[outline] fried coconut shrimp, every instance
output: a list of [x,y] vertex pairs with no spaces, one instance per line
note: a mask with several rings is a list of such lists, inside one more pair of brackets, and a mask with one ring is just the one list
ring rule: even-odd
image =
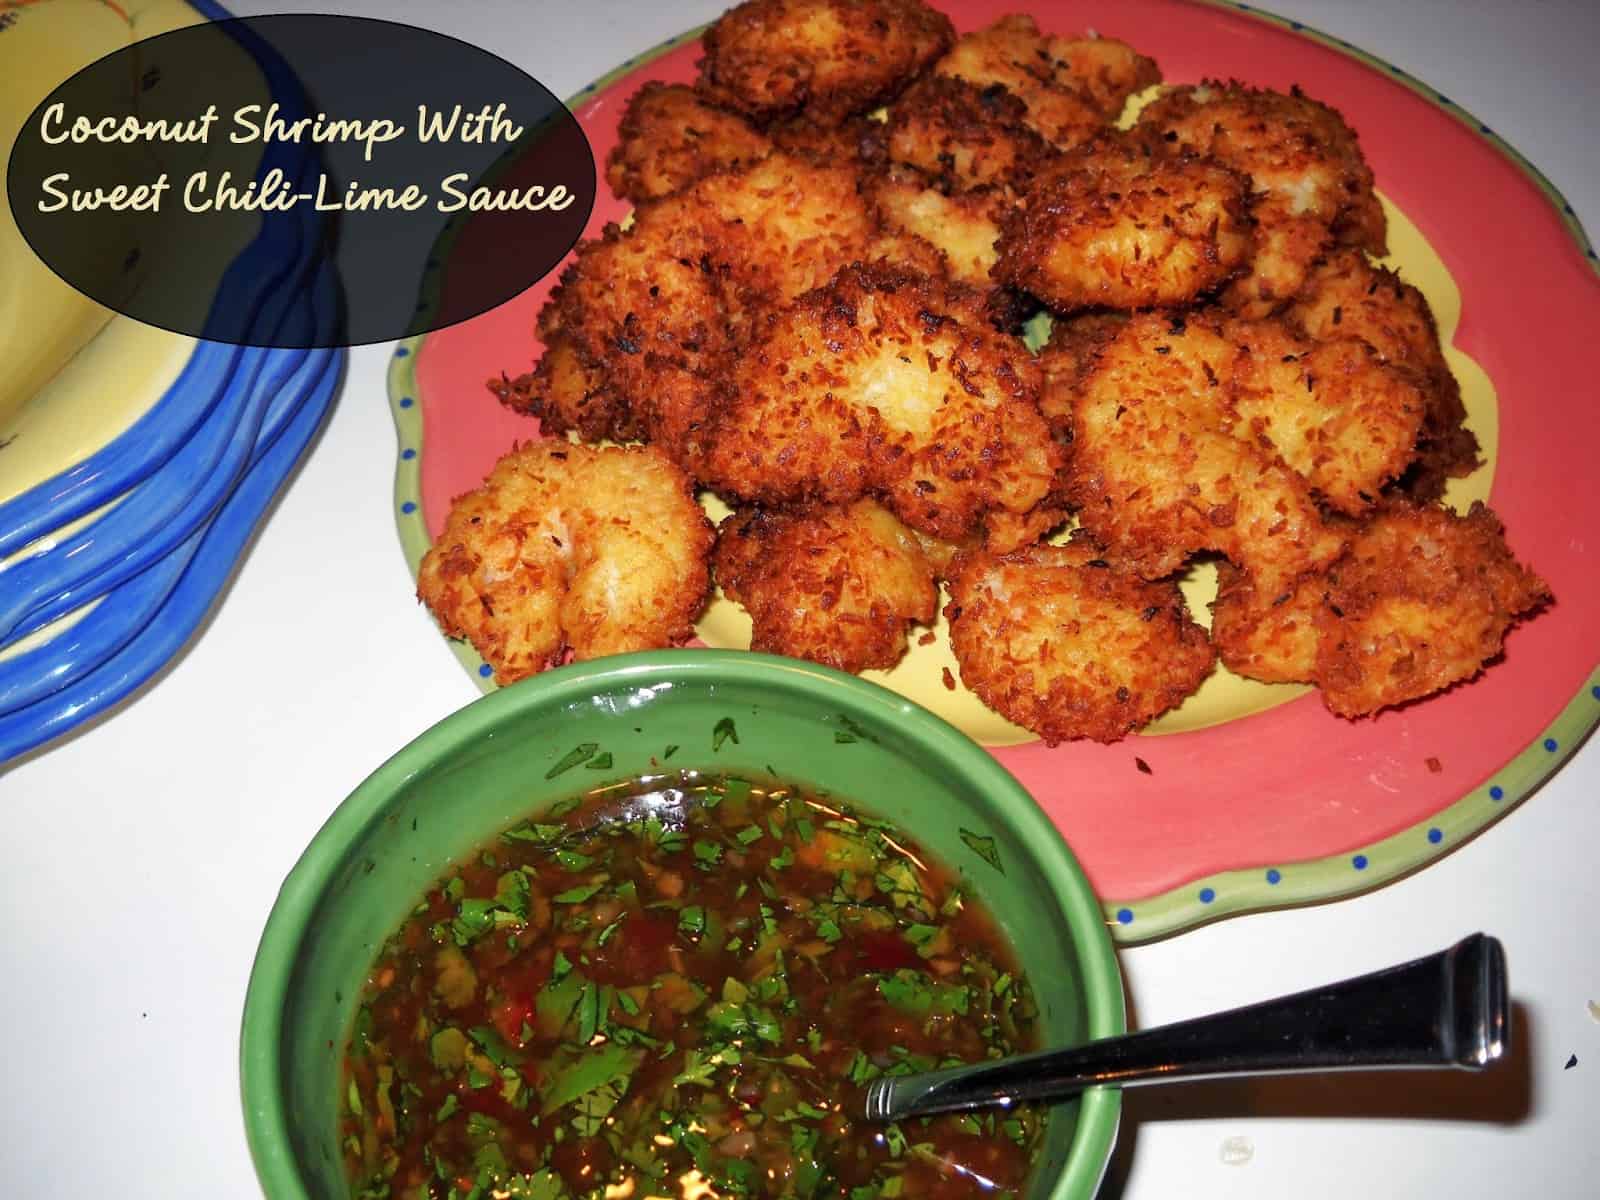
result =
[[1238,572],[1225,577],[1214,608],[1213,637],[1225,664],[1236,672],[1263,679],[1315,682],[1333,713],[1355,718],[1434,693],[1473,676],[1500,654],[1509,626],[1551,601],[1548,585],[1511,555],[1499,519],[1479,502],[1463,517],[1441,507],[1395,502],[1354,533],[1348,549],[1326,572],[1309,577],[1288,593],[1274,594]]
[[748,0],[725,13],[704,33],[699,88],[714,102],[764,120],[802,112],[820,125],[833,125],[852,114],[870,111],[891,98],[951,45],[955,37],[949,19],[920,0]]
[[846,506],[820,506],[789,510],[746,509],[733,514],[720,525],[714,563],[716,578],[725,593],[749,611],[753,624],[751,649],[807,659],[850,672],[893,666],[905,653],[909,627],[933,623],[939,598],[932,565],[917,536],[877,502],[862,499]]
[[1423,295],[1392,271],[1370,264],[1362,252],[1351,247],[1336,250],[1312,271],[1298,297],[1283,314],[1286,321],[1317,342],[1356,337],[1373,348],[1381,361],[1410,369],[1420,378],[1426,397],[1426,410],[1417,448],[1417,459],[1402,482],[1403,489],[1420,501],[1439,497],[1448,478],[1469,474],[1477,467],[1479,446],[1475,437],[1463,424],[1466,416],[1458,385],[1444,357],[1435,320]]
[[1032,16],[1013,14],[1002,17],[986,29],[963,35],[934,69],[937,74],[963,79],[982,89],[999,84],[1026,105],[1025,123],[1050,143],[1062,147],[1074,145],[1094,135],[1117,118],[1129,96],[1161,80],[1156,64],[1115,39],[1054,37],[1041,34]]
[[645,84],[629,101],[619,127],[619,142],[607,158],[606,179],[618,197],[637,203],[672,194],[712,172],[758,161],[772,152],[774,143],[740,115],[708,105],[689,86],[652,81]]
[[1039,374],[1022,343],[988,329],[980,303],[971,293],[917,273],[885,268],[851,267],[830,283],[771,315],[733,366],[727,403],[710,434],[704,481],[720,493],[767,505],[808,500],[839,503],[876,493],[908,526],[951,541],[976,531],[990,510],[1026,514],[1050,494],[1060,455],[1037,408]]
[[653,447],[597,449],[550,438],[515,449],[498,463],[482,486],[455,501],[439,539],[423,558],[418,575],[418,593],[448,636],[467,638],[494,670],[497,683],[509,683],[559,663],[568,650],[577,659],[669,646],[686,640],[708,597],[708,560],[714,535],[681,471]]
[[1038,297],[1063,314],[1090,307],[1136,308],[1185,306],[1245,267],[1252,248],[1252,226],[1247,207],[1248,180],[1225,167],[1184,157],[1154,157],[1124,139],[1103,138],[1067,155],[1036,175],[1022,190],[1021,203],[1006,217],[998,247],[997,277]]
[[1331,561],[1342,550],[1342,539],[1321,516],[1307,482],[1251,434],[1228,400],[1238,349],[1211,321],[1150,314],[1133,318],[1079,359],[1077,378],[1048,390],[1042,408],[1053,421],[1064,421],[1074,438],[1065,473],[1067,498],[1079,508],[1079,523],[1108,548],[1108,556],[1152,580],[1174,573],[1193,553],[1213,549],[1273,580],[1290,579]]
[[1053,148],[1026,124],[1027,105],[1000,84],[980,86],[952,76],[931,75],[915,85],[891,107],[880,133],[884,155],[892,162],[916,167],[945,192],[1016,182],[1029,177],[1039,164],[1053,155]]
[[841,266],[867,256],[879,229],[849,169],[818,166],[777,152],[749,166],[713,173],[680,192],[640,206],[630,230],[608,225],[602,238],[583,243],[539,317],[539,336],[558,358],[541,362],[531,377],[504,388],[509,403],[540,418],[548,431],[577,430],[587,437],[648,437],[689,463],[715,379],[729,354],[741,343],[753,314],[826,282]]
[[1384,486],[1401,475],[1411,462],[1428,403],[1420,378],[1407,369],[1386,365],[1365,343],[1351,339],[1320,343],[1306,342],[1278,321],[1226,322],[1222,334],[1241,350],[1228,391],[1232,407],[1253,434],[1269,443],[1288,466],[1301,475],[1330,507],[1355,516],[1371,510]]
[[1208,156],[1252,179],[1255,196],[1256,240],[1252,270],[1224,292],[1223,300],[1243,316],[1263,316],[1285,305],[1301,290],[1311,266],[1336,242],[1382,254],[1385,242],[1385,219],[1373,188],[1373,176],[1360,151],[1356,136],[1335,110],[1295,92],[1288,95],[1236,85],[1207,84],[1170,90],[1142,111],[1136,129],[1155,149]]
[[1034,546],[1009,555],[976,554],[962,559],[950,587],[949,619],[952,647],[965,685],[1002,716],[1039,734],[1049,744],[1080,737],[1111,743],[1182,702],[1213,668],[1214,656],[1204,629],[1191,620],[1176,584],[1148,582],[1107,565],[1091,543],[1077,542],[1064,546]]
[[998,257],[995,246],[1000,230],[999,221],[1011,204],[1006,194],[993,188],[947,195],[910,174],[890,173],[871,177],[863,187],[888,226],[922,237],[944,253],[949,278],[980,290],[992,287],[990,272]]
[[635,422],[632,411],[622,398],[607,388],[604,369],[591,364],[571,341],[560,335],[552,337],[534,371],[511,379],[504,374],[488,383],[490,390],[509,408],[538,416],[544,433],[574,432],[587,441],[613,440],[632,441],[645,437],[644,430]]

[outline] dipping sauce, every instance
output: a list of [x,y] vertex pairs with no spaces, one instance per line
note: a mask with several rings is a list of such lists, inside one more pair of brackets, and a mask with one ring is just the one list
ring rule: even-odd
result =
[[510,829],[431,890],[384,949],[370,976],[347,1050],[342,1134],[354,1195],[363,1200],[645,1200],[748,1196],[932,1198],[1015,1194],[1026,1181],[1044,1115],[1028,1108],[876,1125],[860,1116],[865,1084],[881,1075],[919,1072],[1034,1049],[1035,1002],[997,930],[956,879],[886,824],[782,786],[684,774],[600,791]]

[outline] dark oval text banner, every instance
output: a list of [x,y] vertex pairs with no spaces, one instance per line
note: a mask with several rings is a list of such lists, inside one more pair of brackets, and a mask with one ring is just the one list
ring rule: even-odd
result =
[[[385,342],[459,323],[512,298],[554,269],[580,237],[596,195],[594,154],[573,116],[544,85],[490,52],[449,37],[388,21],[329,15],[276,15],[206,23],[133,44],[86,67],[51,93],[24,122],[7,166],[6,188],[14,219],[34,252],[70,285],[106,306],[152,325],[232,344],[300,348]],[[312,283],[329,264],[339,285],[337,312],[310,303]]]

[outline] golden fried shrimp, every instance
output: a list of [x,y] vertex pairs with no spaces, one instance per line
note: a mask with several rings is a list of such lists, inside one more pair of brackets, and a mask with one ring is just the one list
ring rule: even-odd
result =
[[537,417],[543,434],[575,433],[586,441],[633,441],[645,436],[628,405],[606,388],[604,371],[586,362],[578,349],[562,335],[555,336],[532,371],[512,379],[504,375],[489,381],[488,387],[508,408]]
[[1079,509],[1080,524],[1107,547],[1108,556],[1152,580],[1174,573],[1193,553],[1211,549],[1273,580],[1290,579],[1333,560],[1343,543],[1320,514],[1308,483],[1253,437],[1231,406],[1228,387],[1239,350],[1211,320],[1148,314],[1134,317],[1080,360],[1070,384],[1058,372],[1041,405],[1048,418],[1070,429],[1073,440],[1064,475],[1066,498]]
[[1048,499],[1027,513],[1015,514],[1001,510],[988,514],[985,525],[984,550],[994,554],[1008,554],[1039,543],[1057,530],[1065,526],[1069,518],[1068,510],[1057,502]]
[[418,594],[448,636],[469,639],[504,685],[558,663],[569,650],[578,659],[668,646],[686,640],[709,595],[708,557],[714,536],[681,471],[653,447],[593,448],[551,438],[517,448],[499,461],[482,486],[455,501],[440,538],[424,557],[418,571]]
[[637,203],[673,194],[715,170],[739,166],[762,159],[772,152],[773,143],[742,116],[709,105],[688,86],[650,81],[630,98],[619,126],[619,141],[606,160],[606,178],[618,197]]
[[1252,248],[1252,227],[1247,206],[1248,180],[1214,163],[1177,157],[1152,157],[1125,140],[1104,138],[1068,154],[1023,186],[1019,204],[1005,219],[998,245],[997,277],[1040,298],[1053,309],[1065,313],[1088,307],[1137,308],[1181,306],[1214,289],[1246,265]]
[[890,108],[881,135],[888,160],[917,168],[945,192],[1018,182],[1027,177],[1055,152],[1049,144],[1025,123],[1028,106],[998,83],[985,87],[951,76],[931,75],[913,86]]
[[933,623],[939,601],[933,566],[916,535],[874,500],[860,500],[846,506],[818,506],[787,510],[744,509],[731,514],[719,527],[714,562],[716,578],[725,593],[749,611],[753,625],[751,649],[812,660],[848,672],[890,668],[906,653],[908,628]]
[[864,117],[852,117],[837,125],[822,125],[802,116],[775,122],[765,128],[767,135],[780,150],[820,165],[854,166],[863,161],[868,145],[875,145],[879,137],[879,124]]
[[1001,17],[988,28],[964,35],[934,69],[937,74],[964,79],[981,88],[999,84],[1026,104],[1025,122],[1049,142],[1061,148],[1084,142],[1117,118],[1128,96],[1161,80],[1155,63],[1113,39],[1051,37],[1041,33],[1031,15],[1014,14]]
[[1419,501],[1437,498],[1448,478],[1470,474],[1479,463],[1477,438],[1464,426],[1465,412],[1458,384],[1445,359],[1434,318],[1423,295],[1393,272],[1371,264],[1360,250],[1347,248],[1335,250],[1311,272],[1295,301],[1285,310],[1284,319],[1317,342],[1356,337],[1371,346],[1383,362],[1409,368],[1423,380],[1427,408],[1417,448],[1417,459],[1401,483],[1405,491]]
[[[753,315],[827,281],[841,266],[861,258],[879,235],[876,220],[857,191],[855,174],[848,169],[821,167],[779,152],[749,166],[713,173],[680,192],[640,206],[630,230],[608,225],[602,238],[582,243],[539,317],[539,331],[547,346],[567,345],[583,370],[582,391],[607,396],[611,436],[645,435],[689,463],[694,457],[693,435],[702,423],[725,359],[739,346]],[[534,374],[527,400],[527,411],[559,414],[574,411],[577,377],[559,363]]]
[[884,173],[869,178],[863,188],[888,226],[919,236],[939,248],[945,256],[946,269],[951,280],[982,290],[993,286],[990,273],[998,257],[994,246],[999,236],[999,217],[1009,208],[1009,197],[994,188],[947,195],[906,173]]
[[1237,675],[1269,683],[1311,682],[1315,676],[1318,641],[1318,614],[1321,607],[1325,577],[1320,571],[1297,581],[1280,582],[1274,590],[1263,595],[1251,575],[1224,561],[1218,564],[1218,591],[1212,606],[1211,639],[1222,665]]
[[746,0],[720,17],[704,34],[699,88],[715,102],[764,120],[799,113],[822,125],[832,125],[853,114],[867,112],[889,100],[952,44],[954,35],[949,19],[920,0]]
[[950,637],[963,682],[989,706],[1053,744],[1076,737],[1111,743],[1175,706],[1194,691],[1213,667],[1214,657],[1204,629],[1191,620],[1176,584],[1152,583],[1107,565],[1091,543],[1075,542],[1066,546],[1036,546],[1003,557],[981,552],[962,559],[950,584]]
[[1394,501],[1352,532],[1348,549],[1332,566],[1275,595],[1246,574],[1223,569],[1211,632],[1224,664],[1236,673],[1271,682],[1316,682],[1332,712],[1354,718],[1428,695],[1473,676],[1500,653],[1509,626],[1551,600],[1546,583],[1514,559],[1497,516],[1479,502],[1463,517],[1441,507]]
[[1256,242],[1253,269],[1224,292],[1224,301],[1243,316],[1263,316],[1283,306],[1299,292],[1310,269],[1336,239],[1381,254],[1385,243],[1385,221],[1373,187],[1373,176],[1360,151],[1356,136],[1334,109],[1301,95],[1211,83],[1171,90],[1143,110],[1135,130],[1155,149],[1208,156],[1251,178],[1255,194]]
[[1358,515],[1372,509],[1382,488],[1405,472],[1412,460],[1427,405],[1421,379],[1409,369],[1384,364],[1366,343],[1351,339],[1319,343],[1305,342],[1279,321],[1231,322],[1223,326],[1222,335],[1242,350],[1231,380],[1228,398],[1252,435],[1266,440],[1289,467],[1298,472],[1327,504],[1343,513]]
[[1546,582],[1518,563],[1506,543],[1501,521],[1479,502],[1463,517],[1442,508],[1396,504],[1357,533],[1347,553],[1329,570],[1320,621],[1316,681],[1331,711],[1352,718],[1425,696],[1472,677],[1501,652],[1506,631],[1518,619],[1551,601]]
[[771,315],[732,367],[727,405],[715,416],[702,479],[718,492],[768,505],[808,500],[838,503],[875,493],[909,526],[952,541],[977,531],[987,511],[1029,512],[1050,492],[1060,455],[1037,408],[1039,375],[1023,345],[988,329],[980,303],[969,292],[919,274],[883,268],[851,267],[830,283]]
[[1094,101],[1108,120],[1116,121],[1130,97],[1162,81],[1157,64],[1120,40],[1094,35],[1075,38],[1052,38],[1048,45],[1050,56],[1064,64],[1068,75],[1076,87]]
[[1087,311],[1053,320],[1049,341],[1037,357],[1046,383],[1042,407],[1060,438],[1071,441],[1070,412],[1064,402],[1077,382],[1079,375],[1091,365],[1101,350],[1121,332],[1131,317],[1130,313],[1103,311]]

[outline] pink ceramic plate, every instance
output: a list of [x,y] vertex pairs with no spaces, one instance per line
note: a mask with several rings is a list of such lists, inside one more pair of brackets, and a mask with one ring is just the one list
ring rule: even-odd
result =
[[[1600,718],[1600,568],[1590,531],[1600,527],[1600,492],[1585,485],[1600,438],[1600,409],[1577,388],[1600,311],[1595,255],[1557,192],[1485,126],[1401,71],[1325,36],[1244,6],[1161,0],[1084,3],[1035,4],[1042,28],[1065,33],[1093,27],[1155,57],[1169,83],[1232,77],[1281,90],[1294,85],[1341,110],[1358,133],[1384,194],[1414,225],[1461,293],[1455,346],[1485,371],[1498,397],[1498,453],[1490,496],[1517,553],[1550,581],[1558,603],[1510,636],[1504,659],[1475,681],[1441,696],[1356,723],[1333,718],[1314,694],[1209,728],[1130,738],[1117,746],[1013,744],[994,750],[1063,829],[1102,898],[1113,933],[1126,942],[1156,937],[1225,914],[1331,898],[1374,887],[1444,854],[1523,798],[1557,767]],[[525,371],[540,351],[531,331],[554,277],[474,321],[399,346],[389,380],[401,447],[396,486],[397,520],[413,571],[454,496],[475,486],[513,441],[537,436],[537,423],[502,409],[483,387],[492,374]],[[613,146],[624,101],[646,80],[689,81],[699,54],[692,32],[622,67],[572,101],[600,163]],[[1025,0],[943,0],[961,30],[1027,6]],[[602,185],[588,234],[627,211]]]

